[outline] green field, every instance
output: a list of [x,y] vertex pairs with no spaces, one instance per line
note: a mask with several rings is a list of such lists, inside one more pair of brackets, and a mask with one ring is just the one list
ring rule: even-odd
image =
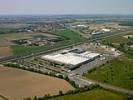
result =
[[103,43],[105,44],[110,43],[117,44],[124,43],[128,42],[128,39],[123,37],[122,35],[119,35],[117,36],[108,37],[108,38],[102,40]]
[[68,30],[64,30],[66,31],[63,31],[55,33],[57,35],[63,37],[72,41],[73,42],[77,42],[85,40],[84,39],[81,35],[75,32]]
[[133,91],[133,59],[129,59],[126,57],[121,57],[117,58],[110,62],[100,67],[95,70],[90,72],[87,74],[86,75],[87,78],[90,79],[99,81],[115,85],[115,86],[124,87],[122,88],[132,89]]
[[28,39],[33,37],[34,36],[42,35],[45,36],[52,36],[54,35],[50,35],[45,33],[28,33],[22,32],[24,33],[12,33],[4,34],[0,34],[0,39],[13,40],[24,39]]
[[125,26],[133,26],[133,21],[125,21],[121,23],[118,25]]
[[51,99],[48,100],[126,100],[126,96],[121,94],[115,93],[108,91],[100,89],[95,89],[90,91],[82,93],[81,93],[70,95],[63,96]]
[[19,56],[29,55],[30,54],[40,52],[45,52],[45,51],[59,47],[70,45],[71,45],[71,42],[69,41],[62,41],[58,43],[53,46],[48,45],[44,46],[12,46],[12,50],[14,55]]

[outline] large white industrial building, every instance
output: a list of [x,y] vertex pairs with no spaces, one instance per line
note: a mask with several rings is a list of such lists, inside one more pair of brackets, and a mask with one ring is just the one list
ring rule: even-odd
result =
[[80,49],[72,49],[70,50],[63,50],[57,53],[53,53],[48,55],[43,55],[41,58],[48,61],[60,64],[68,65],[65,67],[69,67],[67,68],[72,69],[81,65],[84,63],[86,63],[93,60],[101,55],[98,53],[94,53]]

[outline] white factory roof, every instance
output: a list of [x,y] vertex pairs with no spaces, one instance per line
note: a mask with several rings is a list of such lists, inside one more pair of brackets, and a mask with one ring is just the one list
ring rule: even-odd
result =
[[61,53],[55,54],[46,55],[42,56],[42,59],[45,59],[57,62],[64,63],[64,64],[77,65],[84,62],[89,60],[101,54],[96,53],[86,52],[80,54],[69,52],[68,52],[64,54]]
[[108,29],[101,29],[106,32],[110,32],[112,30]]
[[80,24],[78,25],[76,26],[78,27],[88,27],[86,25]]

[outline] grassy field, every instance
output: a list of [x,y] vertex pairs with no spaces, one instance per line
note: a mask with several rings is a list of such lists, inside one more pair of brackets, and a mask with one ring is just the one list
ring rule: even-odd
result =
[[133,26],[133,21],[125,21],[123,22],[122,22],[118,25],[125,26]]
[[87,92],[81,93],[80,93],[72,95],[68,95],[64,96],[51,99],[48,100],[126,100],[126,96],[123,96],[125,95],[115,93],[101,89],[95,89]]
[[126,43],[129,41],[128,36],[132,36],[133,34],[132,32],[128,32],[126,33],[125,33],[113,36],[109,37],[106,38],[101,40],[102,43],[106,44],[111,43],[115,45],[119,44]]
[[57,47],[66,46],[71,44],[71,42],[69,41],[62,41],[58,43],[57,43],[53,46],[48,45],[44,46],[12,46],[12,50],[14,55],[19,56],[28,55],[34,53],[40,52],[44,52],[48,50],[53,49]]
[[55,33],[57,35],[63,37],[72,41],[73,42],[78,42],[84,40],[84,38],[79,34],[75,32],[68,30],[64,30],[66,31],[63,31]]
[[102,40],[104,44],[105,43],[106,45],[106,43],[110,43],[117,44],[124,43],[128,42],[128,39],[123,37],[122,35],[118,35],[120,36],[115,36],[109,37],[105,39]]
[[121,57],[117,58],[110,62],[93,71],[88,73],[87,75],[86,73],[86,77],[90,79],[99,81],[111,84],[125,88],[130,89],[132,89],[133,91],[133,59],[129,59],[126,57]]
[[[53,77],[48,76],[35,73],[18,69],[13,68],[1,67],[0,68],[0,95],[1,95],[5,97],[10,99],[8,100],[23,100],[23,98],[31,97],[32,99],[35,96],[39,96],[41,97],[45,95],[45,94],[56,95],[58,94],[61,89],[64,93],[70,90],[74,90],[74,89],[69,83],[64,80]],[[1,97],[0,99],[1,100]]]
[[39,35],[50,36],[54,36],[46,33],[28,33],[22,32],[24,33],[20,32],[22,33],[12,33],[4,34],[0,34],[0,40],[4,39],[9,40],[13,40],[24,39],[33,38],[31,37]]

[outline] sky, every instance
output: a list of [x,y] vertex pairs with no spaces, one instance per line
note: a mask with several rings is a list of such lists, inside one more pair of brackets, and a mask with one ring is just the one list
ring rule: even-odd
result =
[[23,15],[42,14],[42,15],[49,14],[84,14],[133,14],[133,0],[0,0],[0,15]]

